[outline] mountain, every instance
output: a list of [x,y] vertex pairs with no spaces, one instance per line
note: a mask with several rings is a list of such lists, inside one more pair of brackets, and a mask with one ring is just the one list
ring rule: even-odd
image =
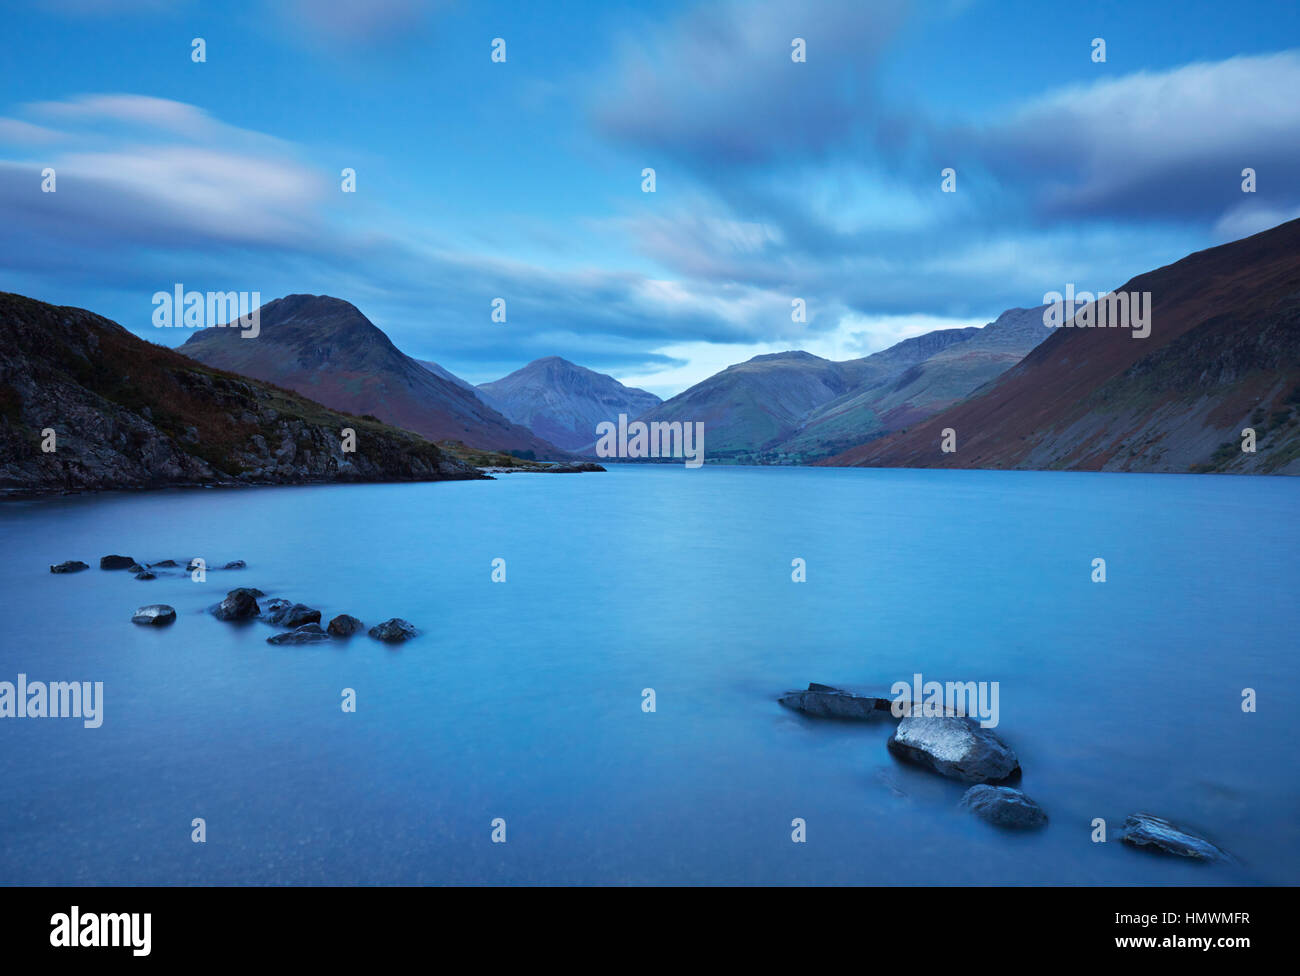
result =
[[[408,432],[330,410],[290,392],[202,365],[175,351],[142,340],[110,320],[81,309],[50,305],[14,294],[0,293],[0,490],[20,492],[121,488],[220,482],[281,483],[466,479],[480,477],[476,470]],[[343,428],[356,431],[355,452],[343,452]],[[52,452],[41,449],[50,430],[54,437]]]
[[479,392],[476,387],[451,372],[435,362],[423,360],[414,360],[421,366],[438,376],[464,389],[477,395]]
[[984,327],[936,332],[910,339],[860,361],[873,367],[853,390],[816,408],[801,423],[797,431],[769,450],[780,457],[808,461],[838,453],[867,439],[913,424],[961,400],[1021,360],[1050,334],[1042,319],[1044,306],[1031,309],[1010,309]]
[[759,356],[726,368],[656,407],[639,418],[647,422],[704,422],[708,457],[740,459],[791,434],[809,411],[853,389],[866,373],[863,359],[838,364],[806,352],[793,351]]
[[[1116,291],[1151,293],[1150,335],[1141,339],[1125,328],[1061,328],[978,395],[892,436],[857,446],[825,463],[851,465],[1300,474],[1300,219],[1239,241],[1205,250],[1131,280]],[[957,452],[942,454],[939,441],[944,428],[956,431]],[[1242,452],[1242,431],[1249,426],[1256,431],[1257,451]]]
[[246,339],[237,328],[218,327],[199,330],[180,347],[183,353],[203,363],[290,389],[337,410],[375,417],[386,423],[408,429],[432,441],[459,441],[469,446],[539,457],[558,457],[564,453],[526,429],[511,423],[464,387],[437,374],[399,351],[387,336],[350,303],[327,296],[291,295],[264,304],[260,310],[260,335]]
[[635,418],[658,405],[660,398],[643,390],[627,387],[611,377],[576,365],[559,357],[552,356],[536,360],[499,380],[483,384],[478,389],[488,402],[501,411],[509,420],[527,427],[539,436],[565,449],[576,450],[592,443],[596,437],[596,425],[605,420],[616,422],[620,413]]

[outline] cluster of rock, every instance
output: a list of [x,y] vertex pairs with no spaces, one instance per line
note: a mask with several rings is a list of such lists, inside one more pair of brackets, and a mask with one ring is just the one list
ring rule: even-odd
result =
[[[135,579],[145,581],[156,579],[158,574],[154,570],[179,568],[179,564],[175,560],[167,559],[151,563],[141,564],[129,556],[113,554],[101,557],[99,565],[101,570],[125,570],[131,573]],[[89,569],[89,565],[79,560],[70,560],[49,566],[52,574],[67,574]],[[234,570],[246,568],[246,563],[242,560],[235,560],[225,564],[221,569]],[[188,573],[200,568],[206,569],[215,568],[202,565],[196,560],[190,560],[184,569]]]
[[[287,632],[267,638],[268,643],[279,645],[301,645],[327,642],[334,638],[347,638],[359,632],[365,627],[359,619],[347,614],[340,614],[331,619],[325,628],[321,628],[321,614],[319,610],[281,598],[272,598],[259,605],[258,600],[266,595],[257,588],[241,587],[231,591],[211,612],[222,621],[238,621],[260,619],[275,626],[288,628]],[[415,637],[418,632],[411,624],[399,618],[391,618],[369,629],[368,633],[372,638],[389,643],[400,643]]]
[[[992,731],[970,717],[957,714],[930,715],[904,701],[897,706],[889,699],[854,694],[828,685],[811,683],[806,690],[785,692],[778,700],[782,705],[812,717],[851,721],[879,721],[896,716],[898,723],[886,744],[890,753],[900,760],[969,785],[958,806],[996,826],[1012,829],[1032,829],[1044,826],[1049,818],[1041,806],[1022,791],[1004,784],[1021,779],[1022,771],[1015,751]],[[1141,813],[1128,817],[1119,838],[1131,846],[1207,861],[1226,859],[1227,855],[1217,846],[1162,819]]]
[[[232,590],[210,611],[219,620],[230,622],[261,620],[274,626],[286,628],[286,632],[267,638],[268,643],[279,645],[309,644],[327,642],[335,638],[348,638],[364,630],[364,623],[350,614],[339,614],[322,627],[320,610],[282,598],[270,598],[259,604],[267,595],[255,587],[240,587]],[[100,568],[104,570],[126,570],[135,574],[135,579],[155,579],[154,569],[179,569],[180,563],[170,559],[142,565],[129,556],[113,554],[100,558]],[[370,637],[386,643],[402,643],[418,635],[417,629],[407,621],[394,617],[373,626],[367,632]],[[149,626],[165,626],[176,622],[176,610],[166,604],[150,604],[137,609],[132,618],[133,623]],[[89,565],[79,560],[70,560],[49,567],[52,574],[67,574],[89,569]],[[242,559],[224,563],[224,570],[244,570],[247,565]],[[185,567],[186,574],[201,568],[212,569],[196,560],[189,560]]]

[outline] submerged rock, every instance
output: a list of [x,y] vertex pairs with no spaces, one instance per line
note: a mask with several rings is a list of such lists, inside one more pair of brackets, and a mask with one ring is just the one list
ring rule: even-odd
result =
[[256,617],[261,613],[255,598],[264,594],[259,590],[248,588],[238,588],[229,592],[226,597],[212,612],[219,620],[232,621],[250,619]]
[[368,633],[372,638],[391,643],[403,642],[416,636],[417,632],[413,625],[399,618],[392,618],[371,628]]
[[1001,827],[1017,829],[1028,829],[1041,826],[1047,822],[1048,818],[1044,810],[1033,800],[1019,790],[1008,787],[980,784],[971,787],[965,794],[959,805],[987,821]]
[[274,645],[296,645],[317,643],[331,641],[330,637],[317,623],[308,623],[286,633],[280,634],[267,638],[267,643]]
[[890,700],[875,697],[858,696],[831,686],[811,682],[805,691],[790,691],[778,699],[779,703],[787,707],[815,717],[825,717],[848,720],[865,721],[881,717],[889,712]]
[[285,600],[283,604],[277,602],[276,606],[267,614],[268,621],[277,625],[293,628],[310,623],[319,623],[321,618],[320,611],[301,604],[290,604]]
[[174,568],[178,567],[178,563],[171,559],[167,559],[157,562],[148,564],[150,568]]
[[128,571],[134,574],[145,571],[145,566],[135,562],[134,562],[129,566],[127,567]]
[[329,621],[327,632],[332,635],[340,637],[348,637],[362,630],[364,626],[360,620],[350,615],[341,614]]
[[1225,859],[1226,853],[1209,841],[1179,828],[1167,821],[1145,813],[1138,813],[1128,817],[1123,825],[1120,838],[1125,844],[1203,861],[1215,861]]
[[994,783],[1006,780],[1021,771],[1015,752],[992,732],[968,717],[940,716],[932,717],[908,716],[901,720],[888,741],[889,751],[900,759],[921,765],[943,775],[970,783]]
[[79,560],[69,560],[56,565],[50,565],[50,572],[54,574],[62,574],[73,573],[89,569],[89,565]]
[[140,570],[134,574],[134,578],[138,580],[152,580],[156,579],[156,574],[148,570]]
[[129,556],[115,555],[107,555],[101,558],[99,565],[102,570],[112,570],[127,569],[135,564],[135,560]]
[[227,570],[246,569],[246,562],[242,560],[236,560],[227,563],[223,568]]
[[132,623],[159,626],[171,624],[176,620],[176,612],[172,606],[157,604],[140,607],[132,617]]

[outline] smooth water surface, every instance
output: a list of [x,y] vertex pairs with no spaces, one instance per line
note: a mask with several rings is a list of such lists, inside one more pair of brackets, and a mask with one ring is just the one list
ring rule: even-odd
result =
[[[1,679],[104,681],[103,727],[68,719],[0,719],[0,882],[529,883],[542,882],[1182,883],[1300,883],[1300,709],[1296,709],[1300,482],[1287,479],[1108,474],[619,466],[605,474],[504,476],[496,482],[179,491],[13,502],[0,506]],[[890,720],[865,726],[811,721],[776,704],[779,693],[815,681],[881,689],[920,672],[928,679],[1000,682],[1000,734],[1020,753],[1024,789],[1049,811],[1047,829],[1026,836],[1004,833],[956,809],[963,786],[897,763],[885,749]],[[271,647],[269,626],[219,623],[205,611],[238,584],[374,623],[398,615],[419,626],[422,636],[394,650],[362,636],[326,647]],[[1236,855],[1236,864],[1203,866],[1091,841],[1095,817],[1115,829],[1130,812],[1151,811],[1202,833]],[[96,568],[108,552],[144,560],[247,560],[248,569],[144,581]],[[153,601],[175,605],[180,619],[163,631],[130,624],[134,608]],[[78,575],[51,576],[47,565],[76,557],[93,565]],[[506,819],[507,844],[491,843],[493,818]],[[807,821],[807,844],[791,843],[793,818]],[[193,818],[206,819],[207,843],[191,843]],[[356,689],[357,713],[340,710],[342,689]],[[1091,582],[1093,558],[1106,559],[1108,581]],[[794,558],[807,560],[807,583],[791,582]],[[1258,692],[1258,712],[1242,712],[1243,688]],[[490,580],[495,558],[506,560],[506,583]],[[645,688],[655,689],[657,711],[642,711]]]

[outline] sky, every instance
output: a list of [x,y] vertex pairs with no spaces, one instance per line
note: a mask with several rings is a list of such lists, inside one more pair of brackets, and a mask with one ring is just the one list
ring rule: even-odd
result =
[[[437,362],[475,384],[498,378],[540,356],[558,355],[667,397],[732,363],[789,348],[847,360],[936,328],[986,324],[1007,308],[1038,306],[1048,291],[1114,289],[1136,274],[1300,216],[1300,5],[1293,0],[1172,0],[1048,3],[1037,0],[708,0],[702,2],[391,0],[231,0],[221,3],[150,0],[17,0],[6,5],[0,93],[0,289],[103,313],[148,340],[176,346],[189,334],[152,326],[153,294],[172,289],[327,294],[352,302],[408,355]],[[1256,171],[1256,192],[1242,192],[1244,168]],[[55,192],[42,192],[44,169],[55,170]],[[342,191],[344,168],[355,171],[355,192]],[[495,298],[505,299],[505,322],[492,321]],[[645,168],[655,170],[655,193],[643,192]],[[955,170],[955,192],[942,192],[946,168]],[[193,39],[203,38],[206,61],[193,60]]]

